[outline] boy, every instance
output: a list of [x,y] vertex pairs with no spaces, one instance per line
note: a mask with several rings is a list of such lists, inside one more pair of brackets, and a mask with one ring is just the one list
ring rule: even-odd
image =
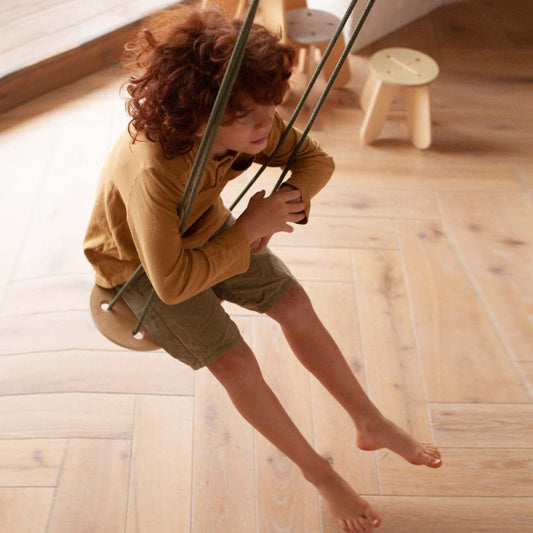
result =
[[[151,28],[138,35],[128,48],[135,74],[128,81],[130,125],[113,149],[105,164],[84,245],[86,255],[96,271],[96,284],[109,288],[122,285],[141,262],[145,272],[124,294],[125,303],[138,315],[153,287],[157,292],[143,325],[161,347],[176,358],[196,369],[205,366],[222,383],[240,414],[295,463],[328,503],[334,518],[344,531],[365,533],[380,525],[379,515],[307,443],[264,380],[255,357],[220,304],[220,298],[266,314],[278,322],[298,359],[317,377],[347,411],[355,423],[358,447],[367,450],[388,447],[414,464],[440,467],[440,454],[433,446],[420,444],[380,414],[359,385],[332,338],[317,317],[306,294],[282,262],[265,247],[274,233],[293,230],[289,223],[306,223],[310,213],[310,199],[325,185],[333,171],[333,161],[312,139],[305,140],[291,169],[291,178],[276,192],[267,198],[263,191],[255,194],[240,217],[233,222],[219,195],[225,184],[248,168],[253,161],[261,163],[274,151],[285,125],[275,111],[287,90],[295,53],[259,24],[252,27],[241,66],[223,121],[216,134],[205,171],[182,235],[177,210],[202,135],[241,24],[227,20],[221,12],[180,7],[154,18]],[[271,164],[284,166],[301,135],[293,128]]]

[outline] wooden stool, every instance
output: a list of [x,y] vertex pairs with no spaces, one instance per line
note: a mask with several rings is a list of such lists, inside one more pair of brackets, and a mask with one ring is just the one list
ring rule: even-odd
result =
[[366,112],[361,131],[361,138],[367,144],[373,142],[381,132],[391,104],[396,93],[401,92],[405,93],[406,101],[407,120],[409,136],[414,146],[423,150],[431,145],[431,125],[429,83],[435,79],[439,72],[438,64],[426,54],[407,48],[388,48],[373,54],[370,59],[370,74],[363,88],[360,99],[362,109]]
[[[298,46],[305,49],[306,61],[304,71],[309,79],[314,69],[314,57],[317,50],[323,54],[341,21],[334,15],[318,9],[300,8],[288,10],[286,14],[287,37]],[[343,34],[341,34],[328,59],[324,65],[323,71],[327,79],[330,77],[345,47]],[[350,71],[348,62],[346,62],[341,69],[334,85],[339,86],[347,84],[350,80]]]
[[[321,10],[307,8],[307,0],[265,0],[259,5],[261,23],[276,32],[281,28],[283,40],[295,47],[299,54],[305,54],[305,61],[300,62],[300,68],[305,74],[308,81],[312,74],[314,58],[317,49],[322,55],[327,48],[332,37],[335,33],[340,21],[335,15]],[[344,50],[345,46],[345,36],[341,33],[326,62],[322,71],[325,77],[329,78]],[[339,87],[347,84],[351,79],[349,62],[345,61],[335,81],[334,86]]]

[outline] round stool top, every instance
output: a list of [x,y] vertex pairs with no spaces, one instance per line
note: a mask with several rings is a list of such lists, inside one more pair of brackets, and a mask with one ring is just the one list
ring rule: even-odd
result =
[[339,24],[339,19],[333,14],[321,10],[313,9],[301,8],[287,11],[286,15],[287,31],[289,38],[298,43],[310,45],[317,43],[322,43],[330,41],[336,30]]
[[429,83],[437,77],[439,72],[439,67],[435,60],[423,53],[409,48],[388,48],[377,52],[370,57],[370,68],[383,81],[390,84],[410,86],[424,85]]

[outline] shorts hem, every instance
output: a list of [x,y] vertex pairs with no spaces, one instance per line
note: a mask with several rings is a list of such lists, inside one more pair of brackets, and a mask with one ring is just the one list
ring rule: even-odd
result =
[[193,366],[192,364],[188,365],[194,370],[198,370],[207,367],[219,359],[223,356],[229,351],[240,343],[245,343],[241,336],[238,338],[234,339],[229,343],[221,347],[221,349],[210,356],[198,362],[198,364]]
[[294,278],[288,278],[284,285],[282,290],[277,291],[275,298],[269,300],[266,305],[262,306],[258,306],[254,309],[259,313],[266,314],[270,310],[287,294],[290,289],[298,283],[298,280]]

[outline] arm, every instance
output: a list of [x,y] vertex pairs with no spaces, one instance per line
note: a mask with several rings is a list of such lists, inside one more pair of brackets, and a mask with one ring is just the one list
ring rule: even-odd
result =
[[[281,231],[293,231],[287,222],[298,222],[302,217],[303,204],[297,201],[301,193],[294,190],[264,198],[264,192],[256,193],[245,210],[235,224],[201,247],[191,249],[185,245],[179,231],[180,221],[176,212],[178,192],[164,179],[159,179],[154,169],[144,169],[132,189],[128,200],[127,221],[143,268],[162,301],[168,304],[175,304],[187,299],[223,280],[247,270],[250,258],[250,245],[265,235]],[[222,209],[221,201],[215,192],[208,209]],[[205,198],[199,197],[199,204],[203,202]]]
[[144,169],[137,178],[127,202],[127,221],[139,258],[148,277],[161,300],[168,304],[175,304],[185,300],[219,282],[232,276],[246,271],[249,265],[249,245],[247,236],[240,226],[234,225],[203,246],[192,249],[185,246],[179,231],[180,221],[177,215],[176,208],[178,202],[177,191],[169,189],[168,182],[158,176],[154,169]]
[[[307,136],[302,145],[290,170],[292,175],[285,181],[283,186],[297,188],[301,193],[301,199],[305,205],[305,218],[299,223],[307,223],[310,211],[310,201],[325,185],[329,180],[334,170],[334,162],[331,156],[324,152],[316,141]],[[293,127],[272,161],[269,165],[284,167],[301,138],[302,134],[298,129]],[[267,158],[274,150],[283,132],[286,128],[286,123],[276,114],[269,143],[263,152],[256,157],[256,161],[261,164],[265,162]]]

